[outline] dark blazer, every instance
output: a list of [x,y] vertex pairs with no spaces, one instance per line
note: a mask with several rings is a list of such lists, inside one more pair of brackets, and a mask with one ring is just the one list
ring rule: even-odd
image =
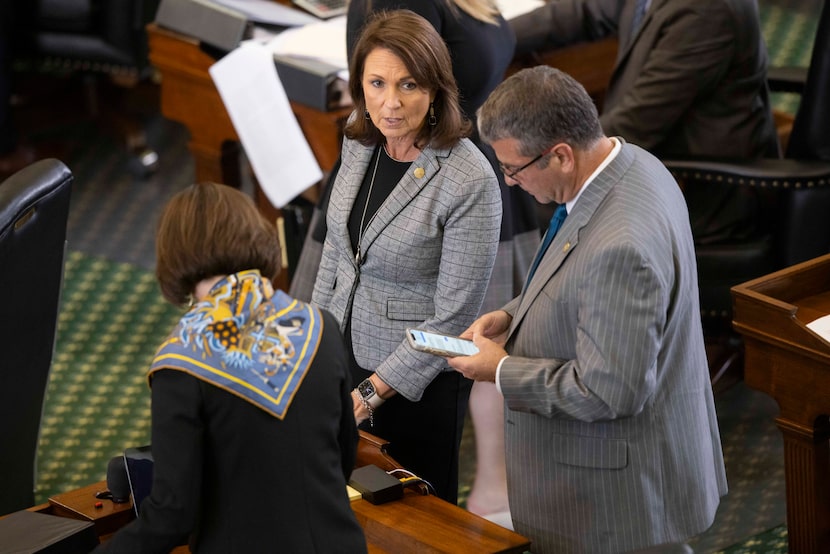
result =
[[778,142],[770,107],[766,79],[768,59],[761,31],[756,0],[653,0],[637,33],[631,37],[631,24],[635,0],[555,0],[510,22],[517,36],[520,51],[567,44],[617,34],[619,38],[618,55],[604,100],[601,122],[606,135],[619,135],[662,158],[685,156],[708,156],[732,158],[774,156],[778,155]]
[[694,250],[683,196],[669,173],[657,159],[634,145],[624,144],[618,155],[585,189],[552,242],[524,294],[504,307],[513,316],[506,346],[509,355],[500,367],[499,382],[506,404],[506,448],[510,510],[516,531],[532,539],[533,553],[623,552],[661,543],[682,541],[705,530],[713,521],[720,499],[728,490],[701,326]]
[[217,387],[177,370],[164,369],[154,373],[152,384],[152,446],[156,469],[151,496],[143,502],[140,518],[124,528],[100,548],[103,553],[164,552],[189,540],[193,553],[313,552],[318,553],[366,552],[365,539],[346,495],[346,483],[354,465],[358,436],[352,411],[351,384],[347,364],[348,355],[332,315],[324,313],[324,335],[315,359],[283,420],[279,420],[261,409]]

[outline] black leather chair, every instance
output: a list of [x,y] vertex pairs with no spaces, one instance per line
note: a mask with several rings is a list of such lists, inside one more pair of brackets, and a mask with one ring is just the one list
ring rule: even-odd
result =
[[36,453],[44,400],[53,353],[63,272],[68,212],[73,175],[64,164],[54,159],[46,159],[32,164],[0,183],[0,290],[3,294],[0,328],[0,465],[0,516],[34,505]]
[[752,161],[663,160],[666,165],[684,186],[691,212],[700,212],[699,203],[707,201],[707,192],[719,187],[737,187],[754,211],[752,230],[741,236],[697,243],[696,247],[704,328],[709,338],[720,342],[722,357],[709,365],[713,384],[725,373],[739,374],[742,367],[742,349],[740,340],[731,328],[732,301],[730,290],[732,286],[811,258],[830,252],[830,112],[830,3],[824,2],[810,62],[803,85],[789,86],[786,90],[801,92],[801,98],[783,158]]
[[[154,18],[160,0],[37,0],[27,9],[19,8],[21,24],[26,26],[16,64],[19,70],[60,75],[82,73],[87,85],[87,102],[89,111],[105,124],[113,128],[131,154],[130,167],[136,174],[145,175],[157,169],[158,155],[148,146],[144,126],[131,111],[124,97],[125,90],[152,76],[153,71],[148,59],[148,48],[145,27]],[[100,90],[105,86],[113,84],[105,91]]]

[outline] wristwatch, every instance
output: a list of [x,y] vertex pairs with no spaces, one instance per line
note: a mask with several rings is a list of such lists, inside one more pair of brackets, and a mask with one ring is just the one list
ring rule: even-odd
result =
[[379,407],[384,401],[377,393],[374,385],[371,380],[367,378],[357,385],[357,389],[358,393],[363,401],[365,401],[373,410]]

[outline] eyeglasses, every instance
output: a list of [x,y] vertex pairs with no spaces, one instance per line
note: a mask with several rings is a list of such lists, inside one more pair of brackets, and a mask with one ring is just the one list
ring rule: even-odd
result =
[[500,162],[498,164],[500,169],[505,177],[513,179],[521,172],[538,161],[543,157],[551,152],[555,147],[554,145],[544,151],[525,164],[518,168],[514,170],[510,167],[505,165]]

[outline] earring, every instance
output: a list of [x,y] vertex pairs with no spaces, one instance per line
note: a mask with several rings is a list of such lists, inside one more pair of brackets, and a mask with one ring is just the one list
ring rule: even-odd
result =
[[366,120],[370,120],[371,118],[368,110],[365,110],[364,115],[364,116]]
[[428,122],[430,126],[435,126],[437,123],[437,119],[434,112],[434,106],[432,102],[430,104],[429,111],[429,115]]

